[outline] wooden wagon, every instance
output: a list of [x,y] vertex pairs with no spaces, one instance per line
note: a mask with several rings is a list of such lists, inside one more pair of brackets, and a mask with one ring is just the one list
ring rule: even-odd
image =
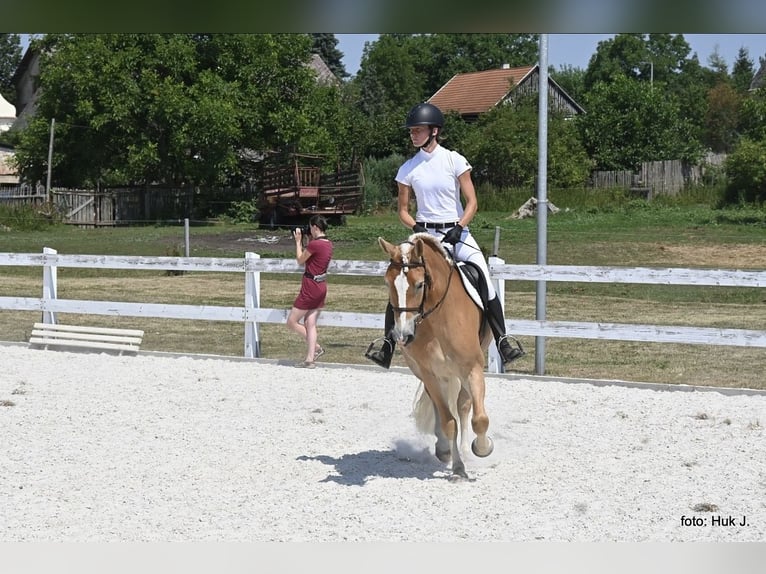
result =
[[292,153],[270,157],[264,160],[258,195],[259,220],[262,225],[276,226],[298,224],[305,224],[312,215],[319,214],[324,215],[332,224],[343,224],[347,215],[357,213],[362,205],[364,182],[364,172],[361,162],[354,162],[349,169],[343,170],[338,166],[334,169],[327,169],[327,158],[321,155]]

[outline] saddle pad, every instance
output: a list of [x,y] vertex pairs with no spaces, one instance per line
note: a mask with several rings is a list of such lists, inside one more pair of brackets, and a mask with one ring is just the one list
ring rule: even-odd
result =
[[460,272],[460,277],[466,291],[478,307],[482,310],[485,309],[479,289],[479,282],[482,281],[482,273],[476,266],[463,262],[458,262],[457,267]]

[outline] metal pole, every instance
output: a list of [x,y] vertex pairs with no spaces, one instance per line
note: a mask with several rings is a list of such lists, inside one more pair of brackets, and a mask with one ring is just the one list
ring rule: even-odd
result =
[[55,118],[51,118],[50,136],[49,141],[47,174],[46,189],[46,193],[47,201],[51,203],[51,184],[52,162],[53,145],[54,141]]
[[189,223],[189,219],[185,217],[184,222],[184,226],[185,248],[185,257],[189,258],[190,254],[190,244]]
[[[537,265],[547,265],[547,215],[548,211],[547,188],[547,147],[548,113],[548,43],[547,34],[541,34],[539,42],[539,95],[538,162],[537,201],[536,209],[537,221]],[[543,322],[546,318],[546,280],[536,281],[536,320]],[[535,352],[535,373],[542,376],[545,372],[545,337],[536,335]]]
[[500,231],[500,227],[496,225],[495,230],[494,241],[493,246],[493,250],[492,254],[494,257],[498,257],[499,249]]

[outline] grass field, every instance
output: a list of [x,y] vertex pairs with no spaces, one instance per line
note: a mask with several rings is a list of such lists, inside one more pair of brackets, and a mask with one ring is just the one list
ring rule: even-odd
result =
[[[563,210],[548,217],[547,256],[548,264],[712,268],[766,270],[766,211],[755,208],[719,210],[703,205],[663,205],[632,201],[609,209],[567,207],[563,198],[556,203]],[[558,320],[766,329],[766,292],[762,289],[612,284],[550,283],[547,290],[547,319]],[[693,385],[766,388],[766,349],[715,346],[655,344],[548,338],[546,342],[546,375],[617,379]],[[60,298],[242,306],[245,283],[241,274],[189,273],[174,276],[159,272],[126,272],[113,270],[59,269]],[[178,255],[185,253],[183,227],[155,226],[107,229],[80,229],[57,225],[33,231],[14,231],[11,222],[0,227],[0,252],[39,253],[46,246],[65,254]],[[61,322],[140,328],[146,332],[142,349],[242,356],[244,331],[241,324],[87,315],[87,317],[60,316]],[[189,247],[191,256],[241,257],[245,251],[255,251],[263,257],[293,257],[293,244],[288,231],[222,223],[191,226]],[[470,228],[487,254],[492,252],[496,233],[500,233],[498,255],[511,265],[536,263],[537,221],[509,219],[515,205],[506,211],[482,212]],[[349,218],[347,226],[331,228],[336,259],[383,260],[375,238],[401,241],[408,233],[391,213]],[[383,312],[386,294],[380,278],[331,277],[327,308],[335,311]],[[320,340],[328,352],[324,359],[330,362],[368,364],[362,355],[369,341],[380,334],[366,329],[320,328]],[[40,268],[0,267],[0,296],[38,297],[41,289]],[[301,359],[304,344],[280,325],[261,325],[262,353],[266,357]],[[263,275],[262,280],[262,306],[288,309],[298,290],[297,275]],[[506,314],[509,319],[535,319],[535,285],[531,282],[506,282]],[[0,341],[26,341],[39,313],[0,311]],[[534,373],[534,338],[521,338],[528,355],[513,365],[512,372]]]

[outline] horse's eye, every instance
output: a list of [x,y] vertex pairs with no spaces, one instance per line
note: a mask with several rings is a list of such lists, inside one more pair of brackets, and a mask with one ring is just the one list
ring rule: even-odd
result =
[[419,291],[422,290],[425,284],[425,281],[423,280],[419,281],[415,284],[415,289]]

